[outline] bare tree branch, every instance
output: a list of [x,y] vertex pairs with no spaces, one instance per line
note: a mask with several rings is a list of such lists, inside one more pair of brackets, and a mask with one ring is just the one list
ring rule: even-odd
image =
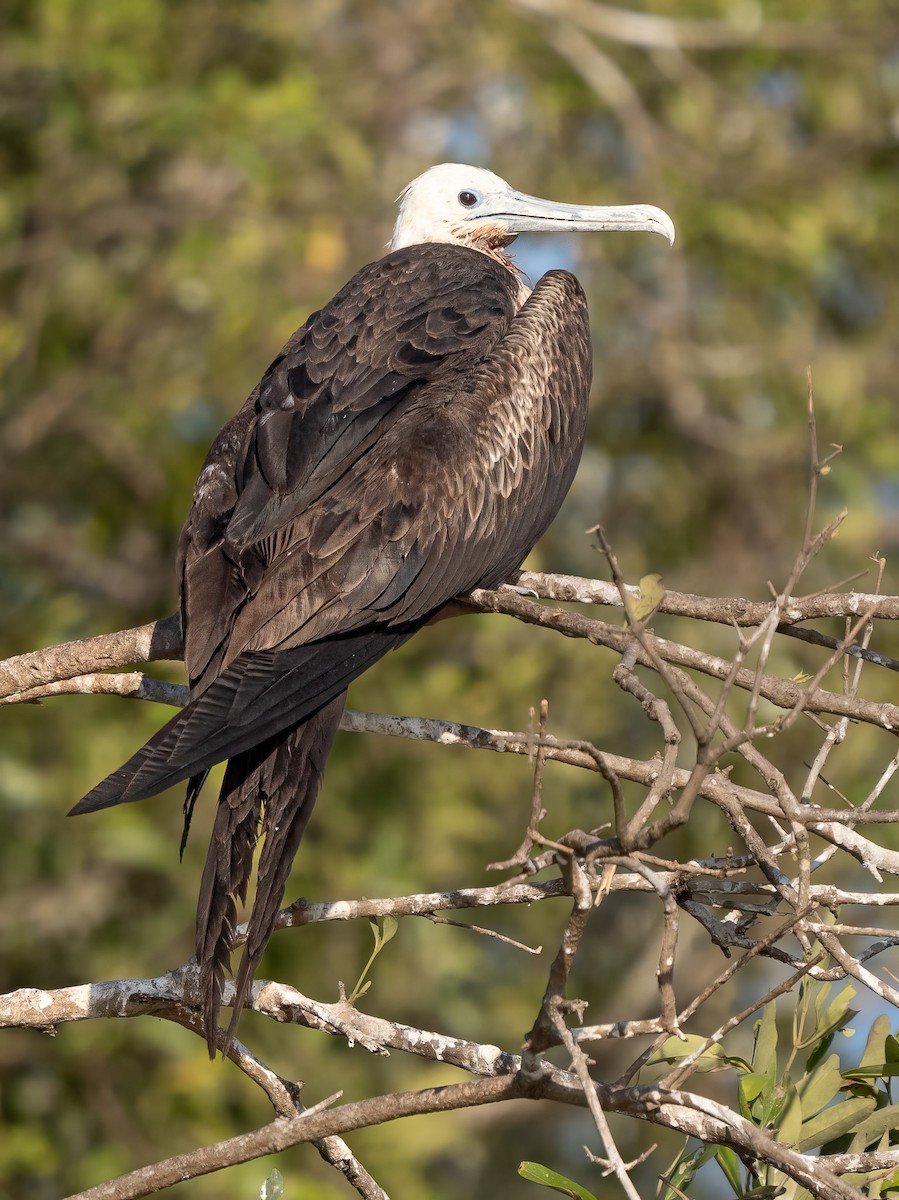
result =
[[449,1111],[516,1098],[523,1093],[515,1075],[492,1078],[412,1092],[402,1092],[371,1098],[324,1111],[314,1108],[295,1118],[280,1118],[252,1132],[164,1160],[70,1196],[65,1200],[132,1200],[178,1183],[296,1146],[413,1115]]
[[[732,1148],[748,1160],[768,1164],[824,1200],[846,1200],[859,1194],[839,1177],[870,1156],[809,1158],[705,1096],[680,1090],[712,1046],[802,979],[824,982],[852,979],[889,1004],[899,1004],[899,993],[872,964],[899,944],[899,937],[864,915],[824,921],[823,910],[895,906],[898,893],[816,882],[815,873],[837,855],[861,864],[875,882],[899,873],[899,852],[877,841],[880,826],[899,822],[899,811],[878,807],[899,760],[895,750],[861,803],[852,803],[822,775],[857,722],[899,731],[899,706],[867,699],[860,690],[861,670],[895,663],[870,647],[874,618],[899,618],[898,599],[858,593],[791,599],[790,590],[834,526],[815,536],[809,532],[786,588],[769,604],[661,593],[652,612],[635,617],[642,593],[625,585],[610,550],[613,584],[523,573],[518,582],[549,598],[625,607],[627,628],[536,603],[508,588],[464,597],[464,607],[509,615],[609,649],[621,656],[613,679],[656,728],[657,754],[640,760],[551,735],[545,701],[526,732],[491,730],[431,719],[348,711],[342,728],[530,757],[536,766],[529,815],[519,850],[501,866],[530,872],[561,867],[561,877],[542,881],[521,877],[490,887],[326,903],[299,901],[278,915],[279,927],[390,915],[434,918],[445,911],[568,898],[572,905],[523,1054],[363,1013],[345,1000],[316,1001],[283,982],[258,980],[249,1004],[271,1020],[335,1035],[373,1054],[407,1053],[458,1067],[476,1079],[447,1089],[380,1096],[358,1104],[303,1111],[297,1085],[277,1075],[239,1042],[229,1056],[267,1095],[279,1119],[262,1129],[155,1164],[79,1194],[81,1200],[123,1200],[307,1140],[367,1198],[386,1196],[341,1138],[348,1130],[408,1115],[517,1098],[540,1098],[590,1106],[605,1150],[596,1163],[616,1174],[627,1195],[637,1194],[605,1116],[616,1111]],[[565,994],[590,914],[608,893],[624,891],[655,898],[659,904],[658,1015],[586,1025],[585,1002]],[[107,692],[179,705],[187,689],[134,672],[108,673],[129,663],[177,658],[181,648],[176,617],[143,627],[26,655],[0,663],[0,703],[28,702],[59,694]],[[67,1021],[152,1014],[199,1031],[195,966],[192,962],[153,979],[118,980],[50,991],[27,988],[0,997],[0,1024],[52,1031]],[[702,1037],[673,1067],[664,1085],[629,1086],[664,1041],[701,1017],[705,1003],[757,958],[769,958],[791,972]],[[544,765],[554,760],[599,775],[612,788],[611,826],[549,838],[542,832]],[[817,616],[844,619],[843,637],[822,639],[829,657],[807,681],[780,678],[766,668],[775,633]],[[725,855],[684,862],[655,855],[655,843],[684,821],[698,798],[717,806],[741,843]],[[645,626],[669,612],[756,630],[739,634],[730,660],[660,637]],[[683,928],[720,946],[734,960],[678,1007],[672,980]],[[805,713],[820,728],[820,746],[799,785],[758,744],[789,729]],[[616,1085],[594,1084],[582,1046],[599,1038],[650,1039]],[[854,668],[844,668],[842,693],[821,688],[826,669],[853,654]],[[754,786],[733,782],[721,756],[735,752],[747,764]],[[543,1053],[562,1044],[572,1056],[572,1074],[548,1066]],[[674,699],[658,694],[636,669],[654,670]],[[763,699],[781,708],[782,715],[763,724],[755,715]],[[846,806],[825,808],[812,798],[823,786]],[[731,700],[741,691],[746,697],[738,718]],[[692,739],[696,762],[680,765]],[[636,802],[626,783],[646,790]],[[482,930],[518,945],[500,931]],[[234,1003],[230,983],[222,1001]],[[811,837],[827,844],[815,852]]]
[[[135,663],[181,659],[180,621],[177,614],[146,625],[23,654],[0,662],[0,701],[24,699],[38,687]],[[802,598],[788,597],[780,615],[780,631],[802,621],[827,618],[853,618],[866,613],[873,619],[899,620],[899,597],[865,593],[827,593]],[[774,602],[752,602],[739,598],[712,598],[666,590],[658,606],[659,614],[681,616],[739,627],[756,627],[766,622],[774,609]],[[572,576],[523,571],[517,574],[516,582],[544,599],[622,608],[623,600],[615,583]],[[504,612],[528,620],[512,607],[504,608],[501,603],[512,595],[502,589],[494,593],[480,592],[468,599],[470,604],[481,611]],[[628,585],[627,592],[636,602],[640,594],[639,585]]]

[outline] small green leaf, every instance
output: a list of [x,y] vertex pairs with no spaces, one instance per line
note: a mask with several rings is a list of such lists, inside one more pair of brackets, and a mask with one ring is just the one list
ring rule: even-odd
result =
[[863,1054],[858,1065],[863,1068],[875,1063],[885,1062],[887,1058],[886,1049],[886,1042],[890,1034],[890,1026],[889,1017],[885,1014],[880,1014],[871,1025]]
[[740,1160],[734,1151],[728,1147],[720,1146],[716,1148],[715,1159],[737,1196],[742,1195],[742,1176]]
[[744,1059],[735,1055],[725,1055],[724,1059],[728,1065],[735,1069],[738,1073],[742,1074],[751,1072],[751,1065]]
[[829,1004],[825,1005],[830,984],[824,984],[815,999],[815,1012],[816,1018],[814,1031],[796,1040],[796,1045],[800,1047],[809,1046],[845,1027],[858,1011],[849,1008],[849,1004],[856,994],[852,985],[846,985]]
[[374,948],[355,986],[348,997],[349,1004],[355,1004],[358,999],[365,995],[371,985],[371,981],[365,981],[374,961],[383,948],[394,936],[397,930],[397,920],[389,914],[383,917],[371,918],[369,922],[374,941]]
[[779,1125],[782,1116],[795,1097],[795,1088],[789,1075],[785,1074],[781,1082],[763,1092],[758,1103],[753,1107],[757,1115],[756,1120],[758,1125],[763,1128]]
[[849,1079],[866,1079],[889,1078],[899,1075],[899,1062],[882,1062],[880,1063],[873,1063],[866,1067],[847,1068],[844,1072],[845,1077]]
[[[670,1064],[679,1062],[706,1044],[707,1039],[700,1035],[686,1035],[682,1038],[672,1035],[652,1054],[645,1064],[647,1067],[660,1064]],[[716,1042],[706,1047],[697,1062],[697,1070],[702,1071],[720,1070],[729,1065],[728,1061],[721,1048]]]
[[820,1112],[804,1123],[798,1146],[799,1152],[805,1152],[852,1131],[874,1108],[876,1103],[873,1099],[865,1097],[852,1097]]
[[574,1181],[537,1163],[523,1160],[518,1166],[518,1174],[524,1179],[554,1190],[575,1200],[597,1200],[593,1194]]
[[281,1200],[283,1193],[283,1177],[277,1169],[272,1170],[262,1185],[260,1191],[260,1200]]
[[687,1146],[685,1145],[672,1167],[661,1177],[666,1189],[663,1195],[663,1200],[682,1200],[684,1189],[691,1184],[698,1170],[713,1157],[718,1148],[714,1145],[701,1145],[691,1154],[687,1154]]
[[647,1065],[659,1063],[673,1063],[679,1061],[701,1045],[706,1040],[698,1035],[687,1035],[682,1039],[673,1035],[665,1040],[662,1044],[647,1060]]
[[634,621],[642,621],[649,617],[661,603],[665,594],[665,590],[661,582],[661,574],[650,574],[641,578],[639,585],[639,597],[631,603],[631,616]]
[[768,1076],[755,1072],[751,1072],[740,1077],[738,1089],[739,1102],[742,1115],[748,1119],[752,1119],[754,1102],[758,1099],[769,1084]]
[[777,1070],[776,1056],[778,1035],[777,1034],[775,1001],[771,1001],[764,1009],[762,1017],[755,1025],[755,1042],[752,1059],[753,1073],[764,1075],[773,1084],[776,1078]]

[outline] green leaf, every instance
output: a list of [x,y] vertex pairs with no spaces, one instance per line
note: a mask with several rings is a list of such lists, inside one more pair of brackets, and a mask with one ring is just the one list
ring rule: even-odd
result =
[[638,598],[631,603],[631,616],[634,621],[642,621],[649,617],[653,612],[660,605],[665,594],[665,590],[661,582],[661,574],[648,574],[641,578],[639,586],[640,590]]
[[[895,1189],[899,1188],[899,1173],[885,1178],[878,1172],[856,1173],[849,1172],[842,1174],[841,1179],[846,1183],[859,1189],[867,1185],[872,1188],[866,1193],[860,1193],[873,1199],[879,1196],[886,1198],[891,1197],[895,1200]],[[875,1190],[870,1186],[876,1182],[879,1190]]]
[[369,922],[371,927],[375,945],[375,955],[395,936],[397,929],[397,923],[396,918],[389,914],[382,917],[371,918]]
[[831,1033],[845,1027],[858,1013],[858,1008],[849,1008],[849,1004],[856,994],[856,989],[850,984],[846,984],[845,988],[838,993],[820,1016],[816,1032],[816,1037],[823,1037],[827,1033]]
[[671,1168],[666,1172],[662,1178],[666,1186],[664,1194],[664,1200],[682,1200],[683,1192],[692,1182],[698,1170],[715,1155],[718,1148],[714,1145],[700,1145],[692,1154],[688,1154],[686,1145]]
[[281,1200],[283,1193],[283,1177],[277,1169],[272,1170],[262,1185],[260,1191],[260,1200]]
[[777,1070],[776,1056],[778,1035],[777,1034],[775,1001],[771,1001],[764,1009],[762,1018],[755,1024],[755,1042],[751,1064],[754,1073],[763,1075],[773,1084],[776,1078]]
[[869,1097],[852,1097],[819,1113],[804,1123],[798,1146],[799,1152],[805,1152],[852,1131],[874,1109],[876,1102]]
[[718,1146],[715,1152],[715,1159],[737,1196],[742,1194],[742,1173],[740,1160],[734,1151],[728,1147]]
[[838,1054],[832,1054],[813,1071],[798,1082],[797,1089],[802,1101],[804,1111],[811,1116],[823,1109],[834,1099],[843,1084],[843,1078],[840,1068],[840,1062]]
[[806,1068],[807,1072],[812,1072],[820,1063],[824,1056],[830,1048],[835,1034],[832,1032],[822,1038],[812,1050],[808,1056],[806,1063]]
[[[899,1171],[890,1176],[878,1180],[880,1187],[880,1195],[885,1196],[892,1196],[899,1188]],[[872,1176],[876,1178],[876,1172],[871,1172],[864,1175],[853,1175],[847,1174],[842,1177],[847,1182],[855,1184],[863,1184],[869,1181]]]
[[703,1043],[705,1039],[698,1035],[686,1035],[682,1038],[672,1035],[665,1040],[662,1044],[647,1060],[646,1066],[658,1063],[673,1063],[679,1061]]
[[355,986],[352,990],[348,998],[350,1004],[355,1004],[358,999],[365,995],[371,985],[371,981],[365,981],[374,961],[383,948],[394,936],[397,930],[397,920],[389,914],[383,917],[373,918],[369,921],[374,940],[374,948]]
[[877,1110],[859,1124],[855,1135],[859,1142],[858,1150],[865,1149],[874,1141],[886,1133],[890,1133],[899,1128],[899,1102]]
[[752,1106],[752,1120],[762,1128],[778,1125],[789,1100],[795,1089],[789,1076],[785,1075],[782,1081],[773,1085],[768,1080],[758,1099]]
[[738,1098],[742,1115],[751,1121],[753,1114],[753,1104],[758,1099],[769,1084],[768,1076],[755,1072],[751,1072],[740,1077],[738,1088]]
[[739,1073],[751,1073],[751,1066],[746,1060],[736,1055],[729,1054],[724,1056],[725,1062]]
[[880,1062],[865,1067],[847,1068],[844,1073],[845,1077],[851,1079],[872,1079],[893,1077],[899,1075],[899,1062]]
[[781,1090],[782,1098],[780,1108],[778,1127],[778,1137],[780,1141],[793,1147],[799,1139],[802,1126],[802,1103],[798,1090],[791,1080],[787,1077]]
[[[693,1053],[706,1043],[707,1039],[700,1035],[685,1035],[684,1039],[673,1035],[669,1037],[647,1061],[645,1066],[676,1063]],[[730,1063],[718,1043],[713,1043],[705,1048],[697,1062],[697,1071],[708,1071],[724,1069]]]
[[574,1181],[537,1163],[523,1160],[518,1166],[518,1174],[524,1179],[554,1190],[575,1200],[596,1200],[595,1195]]
[[395,917],[390,914],[386,914],[380,921],[380,945],[383,946],[395,936],[398,928],[398,923]]
[[863,1068],[876,1063],[881,1063],[887,1061],[886,1042],[890,1035],[890,1023],[887,1014],[880,1014],[871,1025],[863,1054],[858,1065]]
[[[824,982],[818,985],[815,993],[814,1008],[816,1016],[816,1020],[820,1023],[822,1010],[826,1003],[832,987],[831,982]],[[804,990],[809,989],[814,987],[814,981],[808,978],[802,981]]]
[[822,986],[820,993],[816,996],[815,1005],[816,1020],[814,1032],[808,1036],[797,1040],[797,1046],[808,1046],[841,1029],[856,1015],[858,1010],[849,1009],[849,1004],[856,994],[854,988],[847,984],[825,1008],[825,1002],[827,998],[827,985]]

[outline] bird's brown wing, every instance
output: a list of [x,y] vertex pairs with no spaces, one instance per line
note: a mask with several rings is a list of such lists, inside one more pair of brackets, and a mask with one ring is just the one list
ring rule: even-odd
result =
[[462,591],[497,584],[517,566],[552,519],[572,479],[583,441],[590,371],[586,306],[578,282],[565,272],[551,272],[513,318],[515,279],[486,256],[454,246],[426,246],[398,252],[359,273],[323,312],[310,319],[294,346],[270,371],[253,402],[223,431],[201,475],[184,543],[183,566],[187,658],[195,699],[122,768],[87,795],[76,812],[146,797],[303,720],[345,689],[350,681]]
[[[417,420],[408,418],[422,392],[449,385],[472,363],[480,362],[506,332],[515,312],[509,274],[482,254],[454,247],[435,246],[397,252],[359,271],[322,311],[313,315],[276,360],[242,411],[220,434],[201,473],[181,546],[182,605],[188,673],[195,690],[201,690],[245,649],[269,649],[313,640],[341,625],[336,613],[327,617],[328,603],[352,592],[363,569],[387,576],[421,498],[416,496],[407,510],[390,475],[373,480],[372,451],[399,426],[414,438]],[[368,480],[369,496],[360,495],[360,473]],[[362,593],[348,602],[365,607]]]

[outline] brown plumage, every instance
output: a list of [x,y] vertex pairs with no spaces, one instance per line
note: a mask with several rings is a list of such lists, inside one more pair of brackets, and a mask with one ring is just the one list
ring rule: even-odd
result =
[[291,338],[246,403],[216,438],[199,477],[179,550],[182,616],[191,701],[126,763],[90,792],[72,811],[86,812],[150,796],[180,781],[190,779],[188,813],[210,766],[228,760],[197,906],[197,952],[210,1054],[215,1055],[218,1013],[238,907],[247,894],[257,833],[264,835],[246,947],[238,970],[230,1039],[273,925],[291,865],[315,799],[350,681],[414,633],[459,593],[500,584],[519,564],[552,520],[573,478],[583,443],[592,370],[586,302],[578,281],[566,271],[548,272],[528,297],[493,236],[487,248],[442,241],[404,246],[362,269]]

